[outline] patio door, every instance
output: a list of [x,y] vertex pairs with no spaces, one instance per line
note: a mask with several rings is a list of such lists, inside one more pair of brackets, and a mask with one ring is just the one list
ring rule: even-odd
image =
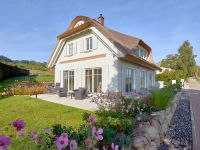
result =
[[72,70],[68,71],[64,71],[63,73],[63,77],[64,87],[66,90],[66,91],[70,91],[74,90],[74,71]]
[[100,68],[95,68],[91,69],[86,69],[85,72],[85,86],[87,90],[87,91],[91,93],[91,92],[100,93],[102,90],[102,69]]

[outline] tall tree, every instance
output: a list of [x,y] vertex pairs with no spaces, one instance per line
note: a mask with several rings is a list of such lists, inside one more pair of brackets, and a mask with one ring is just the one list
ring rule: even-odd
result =
[[179,48],[178,51],[179,56],[178,54],[177,70],[178,69],[180,69],[184,71],[186,75],[186,77],[189,77],[194,75],[194,72],[196,64],[195,57],[197,56],[193,54],[193,48],[190,44],[189,41],[185,41]]
[[169,54],[169,56],[168,54],[164,60],[163,58],[160,64],[161,67],[169,68],[174,69],[176,69],[177,65],[178,56],[176,53],[175,55]]

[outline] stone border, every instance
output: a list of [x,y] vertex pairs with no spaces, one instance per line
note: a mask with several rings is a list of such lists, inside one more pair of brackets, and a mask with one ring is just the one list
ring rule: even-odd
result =
[[168,144],[171,142],[165,139],[164,138],[164,134],[168,131],[171,120],[176,110],[178,104],[181,98],[182,92],[183,89],[175,95],[168,108],[167,109],[152,113],[149,120],[147,121],[142,121],[136,123],[138,124],[136,127],[133,132],[133,138],[132,143],[131,145],[133,150],[139,150],[144,149],[153,150],[158,149],[162,141],[163,141]]

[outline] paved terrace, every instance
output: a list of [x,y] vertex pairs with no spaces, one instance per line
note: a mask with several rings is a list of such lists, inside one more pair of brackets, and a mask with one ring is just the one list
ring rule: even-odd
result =
[[[60,97],[56,94],[40,94],[37,96],[38,98],[39,99],[55,103],[64,105],[78,108],[86,110],[93,111],[97,110],[97,105],[95,103],[91,102],[91,99],[87,98],[89,99],[79,100],[75,100],[73,97],[72,100],[70,96],[68,97]],[[35,98],[35,96],[30,96],[33,97]]]

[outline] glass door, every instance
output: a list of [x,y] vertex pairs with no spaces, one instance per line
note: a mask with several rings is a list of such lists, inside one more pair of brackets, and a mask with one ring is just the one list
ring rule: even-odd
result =
[[65,90],[66,88],[66,91],[72,90],[70,91],[74,90],[74,71],[72,70],[70,71],[64,71],[63,74],[63,79],[64,85],[63,83]]
[[92,69],[86,69],[85,72],[85,82],[87,91],[91,93],[91,92],[95,92],[99,93],[102,92],[102,69],[100,68],[96,68]]
[[67,92],[68,90],[68,71],[64,71],[63,73],[63,77],[64,87]]
[[93,92],[92,91],[92,69],[86,69],[85,74],[85,76],[86,88],[89,93]]

